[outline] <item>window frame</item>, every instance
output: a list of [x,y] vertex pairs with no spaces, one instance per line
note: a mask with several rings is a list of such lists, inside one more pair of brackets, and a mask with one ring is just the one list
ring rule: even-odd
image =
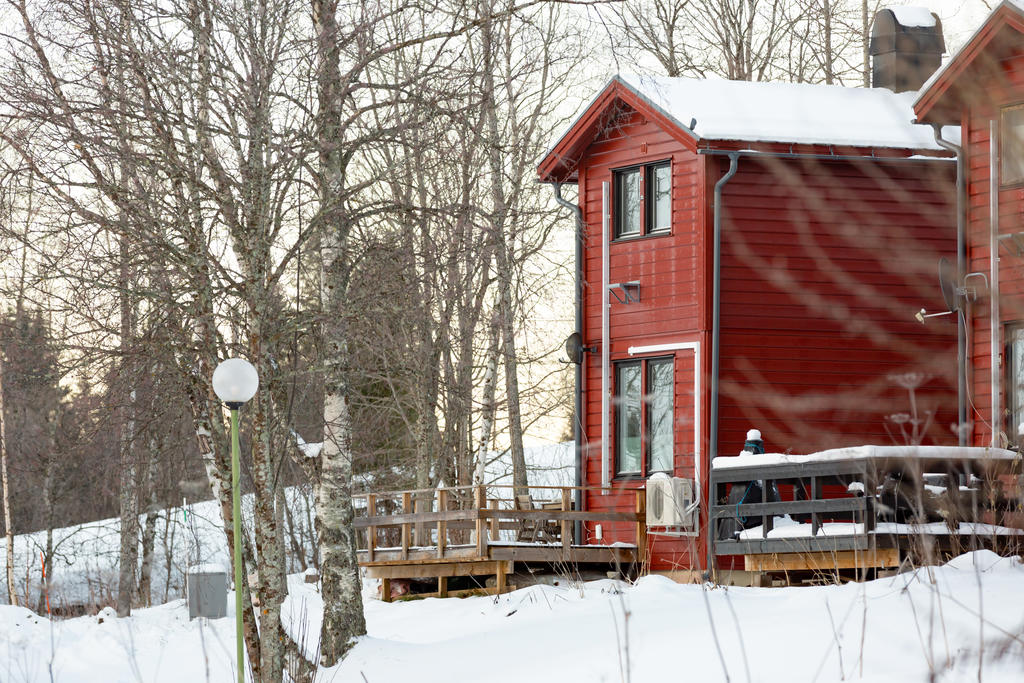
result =
[[[671,476],[675,469],[675,443],[676,439],[675,426],[675,391],[676,379],[674,354],[648,357],[624,359],[613,363],[613,375],[614,379],[613,400],[614,426],[613,430],[614,448],[614,478],[618,480],[629,479],[645,479],[656,472],[664,472]],[[651,419],[653,401],[654,397],[650,390],[652,383],[652,367],[664,364],[669,365],[669,411],[670,419],[668,425],[670,444],[670,467],[666,469],[654,469],[652,446],[654,442]],[[623,411],[626,405],[622,400],[622,390],[624,386],[621,373],[627,368],[635,368],[639,369],[640,450],[637,470],[622,470]]]
[[[1024,117],[1024,101],[999,107],[999,168],[999,188],[1024,186],[1024,138],[1018,141],[1017,151],[1019,159],[1016,164],[1021,170],[1016,178],[1006,179],[1007,151],[1007,137],[1006,132],[1009,128],[1005,117],[1012,112],[1017,112],[1019,116]],[[1024,120],[1021,125],[1024,127]]]
[[[672,234],[673,175],[671,158],[662,160],[613,169],[612,173],[613,179],[613,240],[627,240],[650,236]],[[637,231],[623,232],[626,205],[624,200],[625,188],[624,179],[634,173],[639,173],[639,223]],[[655,193],[657,173],[659,169],[668,169],[668,216],[667,227],[657,227],[657,210]]]
[[1003,328],[1004,350],[1004,388],[1003,393],[1005,418],[1002,425],[1009,443],[1020,445],[1022,440],[1018,435],[1018,427],[1024,420],[1024,382],[1020,390],[1015,389],[1014,377],[1017,364],[1024,370],[1024,345],[1021,346],[1022,353],[1018,356],[1013,353],[1014,345],[1014,333],[1019,334],[1022,342],[1024,342],[1024,320],[1005,323]]

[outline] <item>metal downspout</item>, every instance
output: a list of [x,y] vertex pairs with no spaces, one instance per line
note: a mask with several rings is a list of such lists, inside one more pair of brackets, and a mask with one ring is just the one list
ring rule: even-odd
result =
[[[956,246],[957,286],[958,290],[964,286],[963,278],[966,272],[966,242],[965,235],[967,206],[965,165],[966,161],[963,147],[950,142],[941,137],[941,124],[932,124],[933,135],[936,143],[944,149],[956,154],[956,196],[957,218]],[[958,394],[958,430],[958,445],[962,447],[967,445],[968,437],[967,428],[967,372],[966,349],[966,329],[967,321],[966,298],[960,302],[957,318],[958,322],[957,382]]]
[[992,447],[1001,447],[1005,445],[1001,433],[1002,419],[1001,400],[1002,396],[1000,359],[1001,355],[1000,322],[999,243],[999,136],[998,121],[994,119],[989,122],[989,159],[990,267],[990,387],[991,404],[990,413],[992,435]]
[[[712,486],[712,478],[713,474],[712,463],[717,454],[719,407],[719,370],[720,336],[721,238],[722,190],[735,174],[738,166],[739,153],[735,152],[729,154],[730,163],[728,171],[714,186],[713,203],[713,228],[714,236],[713,259],[713,307],[712,340],[711,394],[709,444],[708,493],[706,497],[710,509],[714,502],[714,492]],[[714,545],[713,528],[709,515],[706,570],[712,572],[714,558],[713,549]]]
[[[583,255],[583,227],[582,212],[579,206],[564,199],[561,193],[561,183],[552,183],[556,202],[560,205],[573,211],[575,222],[575,279],[574,296],[575,310],[574,331],[582,337],[583,275],[582,271]],[[582,363],[585,356],[585,352],[580,359],[569,359],[575,361],[575,380],[573,426],[573,433],[575,454],[575,475],[574,508],[578,511],[583,511],[582,481],[583,477],[582,446],[582,382],[583,372]],[[582,522],[578,520],[574,522],[574,538],[577,544],[582,543]]]

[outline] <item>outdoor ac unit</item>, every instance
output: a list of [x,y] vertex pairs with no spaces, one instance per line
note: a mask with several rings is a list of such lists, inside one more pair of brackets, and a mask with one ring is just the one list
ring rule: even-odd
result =
[[647,481],[646,504],[647,525],[658,527],[682,527],[688,529],[695,529],[697,516],[697,507],[695,503],[693,479],[671,478],[663,474],[656,474]]

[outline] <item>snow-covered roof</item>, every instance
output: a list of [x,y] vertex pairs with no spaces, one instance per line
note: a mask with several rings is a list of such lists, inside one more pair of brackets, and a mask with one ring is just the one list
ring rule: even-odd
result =
[[[618,75],[617,80],[688,131],[692,118],[697,121],[691,132],[699,139],[749,141],[926,150],[940,150],[928,126],[913,124],[915,117],[912,106],[916,92],[897,93],[881,88],[855,88],[831,85],[676,78],[641,75]],[[959,137],[958,127],[948,127],[943,136],[956,142]]]

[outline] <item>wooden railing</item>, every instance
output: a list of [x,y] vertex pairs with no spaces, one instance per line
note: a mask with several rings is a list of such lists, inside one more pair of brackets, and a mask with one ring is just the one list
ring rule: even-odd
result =
[[[938,501],[957,514],[947,519],[947,523],[982,521],[992,511],[986,503],[987,493],[1000,477],[1019,475],[1021,463],[1012,453],[1001,451],[987,458],[985,449],[965,449],[962,457],[914,454],[909,448],[907,457],[883,456],[824,460],[804,462],[743,465],[712,468],[711,475],[710,533],[714,555],[856,551],[868,549],[875,543],[879,510],[887,499],[877,500],[876,494],[888,473],[897,473],[911,485],[909,497],[905,489],[896,489],[910,504],[922,509],[924,478],[937,476],[949,478],[941,498],[931,498],[933,506]],[[750,519],[760,520],[759,533],[751,534],[749,529],[737,538],[721,538],[720,526],[726,519]],[[785,486],[794,485],[806,491],[808,499],[768,502],[766,492],[772,483]],[[809,524],[804,535],[772,535],[775,516],[789,515],[793,520]],[[728,503],[730,487],[744,486],[753,481],[761,482],[761,499]],[[824,523],[849,520],[849,533],[828,535],[820,533]],[[958,476],[973,475],[983,486],[964,493],[959,490]],[[837,487],[832,496],[822,495],[825,486]],[[852,482],[859,483],[853,493],[845,492]]]
[[[388,556],[404,561],[414,554],[421,558],[428,548],[435,558],[484,559],[488,557],[487,547],[494,544],[528,544],[562,548],[562,556],[569,557],[571,546],[582,546],[581,539],[574,538],[575,523],[629,523],[638,558],[642,560],[647,543],[645,492],[642,488],[633,490],[632,512],[573,509],[573,494],[577,491],[600,492],[600,487],[576,487],[483,485],[364,493],[353,495],[356,512],[354,526],[359,531],[358,548],[365,552],[364,561],[372,563],[386,550]],[[455,555],[450,550],[456,547],[460,550]]]

